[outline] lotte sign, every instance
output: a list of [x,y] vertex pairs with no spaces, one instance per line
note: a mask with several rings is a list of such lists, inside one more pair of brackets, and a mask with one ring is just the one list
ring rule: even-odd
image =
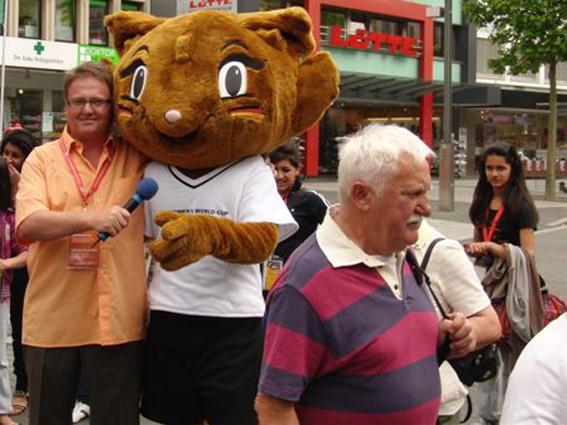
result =
[[237,0],[177,0],[178,12],[184,13],[197,11],[202,10],[219,10],[237,13]]
[[400,54],[406,56],[415,57],[420,53],[420,49],[415,46],[419,44],[419,39],[410,37],[406,37],[390,34],[375,32],[368,32],[364,29],[360,29],[346,38],[342,38],[341,32],[343,28],[339,25],[335,25],[331,29],[330,45],[342,47],[347,47],[366,50],[370,48],[374,51],[378,51],[387,46],[392,54]]

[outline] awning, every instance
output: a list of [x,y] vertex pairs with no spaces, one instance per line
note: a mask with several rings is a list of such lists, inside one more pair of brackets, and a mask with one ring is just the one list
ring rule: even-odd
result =
[[[426,82],[421,80],[396,78],[384,76],[355,73],[342,73],[340,81],[340,94],[339,101],[346,103],[361,104],[365,103],[372,104],[397,103],[417,103],[420,96],[429,93],[433,93],[435,97],[435,103],[442,103],[443,89],[443,82]],[[500,89],[494,86],[482,84],[454,83],[452,87],[454,107],[491,106],[498,106],[500,102]]]

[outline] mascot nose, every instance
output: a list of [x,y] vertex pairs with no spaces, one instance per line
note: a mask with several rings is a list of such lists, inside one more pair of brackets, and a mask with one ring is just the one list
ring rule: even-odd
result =
[[191,105],[187,106],[181,105],[170,105],[168,109],[156,110],[156,114],[152,121],[158,131],[167,137],[176,138],[182,138],[199,129],[209,115],[207,107],[197,111]]
[[173,124],[180,120],[182,115],[181,114],[178,110],[173,109],[168,111],[165,114],[165,118],[168,122]]

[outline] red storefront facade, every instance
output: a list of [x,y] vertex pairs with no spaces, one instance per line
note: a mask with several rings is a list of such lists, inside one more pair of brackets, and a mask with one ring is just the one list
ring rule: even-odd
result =
[[[421,26],[420,42],[421,48],[419,59],[419,78],[424,84],[431,83],[433,78],[433,40],[434,20],[426,15],[428,6],[399,0],[305,0],[305,6],[313,21],[313,30],[319,49],[321,36],[320,32],[322,7],[333,7],[354,10],[382,15],[404,20],[419,22]],[[432,124],[434,96],[432,92],[426,92],[419,97],[419,135],[428,145],[432,146]],[[319,172],[319,125],[316,125],[306,132],[305,172],[306,176],[316,176]],[[408,52],[412,51],[406,45],[405,50]],[[400,50],[404,42],[400,41]]]

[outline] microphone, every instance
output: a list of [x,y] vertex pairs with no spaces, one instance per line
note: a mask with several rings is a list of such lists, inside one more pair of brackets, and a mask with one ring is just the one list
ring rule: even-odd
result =
[[[131,213],[145,200],[149,200],[157,193],[158,189],[158,185],[156,181],[152,178],[146,177],[141,180],[136,187],[136,191],[132,197],[124,204],[123,208]],[[100,241],[104,241],[110,237],[110,234],[106,232],[99,232],[98,237]]]

